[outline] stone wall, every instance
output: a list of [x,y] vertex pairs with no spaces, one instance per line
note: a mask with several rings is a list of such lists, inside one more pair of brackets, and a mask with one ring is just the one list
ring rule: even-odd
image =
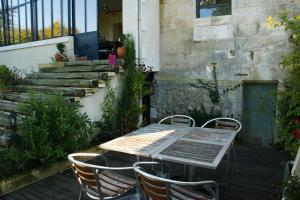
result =
[[290,45],[288,41],[287,36],[283,28],[272,28],[267,25],[266,20],[268,16],[276,17],[281,11],[289,9],[293,15],[300,10],[300,0],[232,0],[232,15],[206,18],[196,19],[196,0],[160,0],[161,36],[160,35],[161,44],[161,70],[155,77],[157,89],[152,97],[151,116],[154,121],[170,114],[182,114],[186,113],[188,109],[200,108],[202,103],[209,110],[212,106],[206,90],[191,87],[190,84],[197,81],[197,79],[210,80],[212,76],[209,66],[212,63],[216,63],[217,70],[216,70],[222,96],[221,101],[221,105],[218,106],[224,116],[232,116],[239,118],[242,111],[242,87],[238,87],[236,90],[230,91],[223,95],[222,89],[240,84],[245,80],[278,80],[280,83],[285,75],[284,71],[280,65],[281,57],[289,51]]

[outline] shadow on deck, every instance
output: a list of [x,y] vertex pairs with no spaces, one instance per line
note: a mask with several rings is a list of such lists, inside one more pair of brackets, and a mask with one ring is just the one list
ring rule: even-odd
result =
[[[284,172],[284,164],[285,158],[284,154],[273,150],[246,146],[239,146],[237,149],[238,162],[230,161],[230,168],[228,186],[224,187],[220,187],[220,200],[277,200],[280,195]],[[71,170],[67,170],[37,182],[22,189],[10,193],[0,197],[0,200],[72,200],[78,198],[79,188]],[[226,162],[223,162],[217,171],[198,169],[196,171],[196,176],[206,179],[212,179],[221,182],[224,178]],[[113,166],[122,165],[123,167],[125,162],[127,166],[136,159],[134,156],[127,155],[114,152],[108,152],[107,156]],[[179,164],[169,163],[172,167],[171,175],[176,177],[183,174],[183,165]]]

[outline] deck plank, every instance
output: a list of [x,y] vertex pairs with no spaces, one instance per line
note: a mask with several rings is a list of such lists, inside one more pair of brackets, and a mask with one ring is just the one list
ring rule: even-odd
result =
[[[227,187],[220,187],[220,200],[276,200],[280,194],[283,181],[283,168],[282,163],[285,159],[284,154],[273,150],[246,146],[237,146],[238,161],[237,165],[234,161],[230,161],[230,167],[229,178]],[[0,200],[52,200],[69,200],[77,199],[79,192],[79,187],[71,170],[66,170],[62,172],[35,183],[24,188],[2,196],[1,195]],[[211,170],[199,168],[196,169],[196,176],[206,179],[213,179],[221,182],[225,172],[226,159],[224,159],[217,170]],[[108,152],[107,157],[112,165],[117,166],[124,162],[128,165],[134,161],[134,156],[129,155],[116,152]],[[184,165],[168,162],[171,167],[171,173],[174,179],[181,180],[183,178],[175,178],[182,176],[183,166]],[[84,196],[83,200],[87,200],[88,199]]]

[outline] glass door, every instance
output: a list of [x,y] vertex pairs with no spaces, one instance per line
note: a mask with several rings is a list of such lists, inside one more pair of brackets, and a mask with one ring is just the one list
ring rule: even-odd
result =
[[99,26],[98,28],[99,14],[98,10],[99,8],[99,4],[98,0],[74,0],[73,11],[74,9],[74,22],[75,26],[74,29],[75,35],[74,33],[75,51],[75,55],[79,57],[87,57],[88,60],[98,60],[99,42]]

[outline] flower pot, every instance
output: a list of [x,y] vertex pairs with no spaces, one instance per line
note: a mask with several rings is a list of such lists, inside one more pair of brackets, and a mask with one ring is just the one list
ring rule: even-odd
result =
[[125,47],[119,47],[118,49],[117,47],[117,52],[118,58],[124,59],[126,54],[126,50]]
[[62,62],[63,61],[63,57],[60,53],[56,53],[54,57],[55,57],[55,61],[58,62]]

